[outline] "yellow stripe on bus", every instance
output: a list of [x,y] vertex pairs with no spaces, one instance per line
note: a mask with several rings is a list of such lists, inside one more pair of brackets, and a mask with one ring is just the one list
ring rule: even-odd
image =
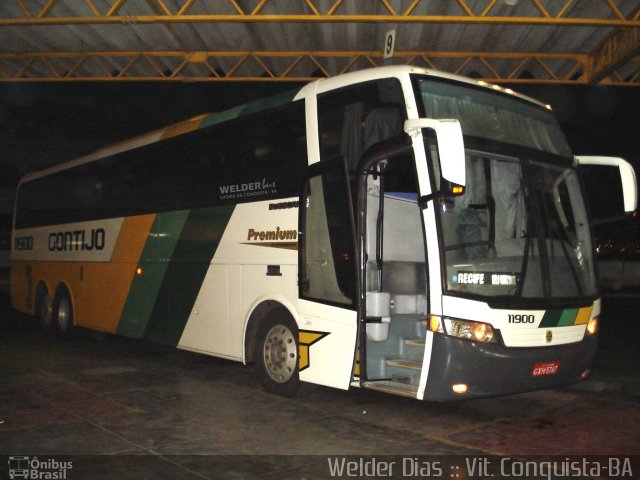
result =
[[134,262],[133,272],[136,268],[156,217],[156,214],[149,214],[125,218],[111,258],[111,262]]
[[[125,218],[117,241],[110,262],[106,263],[91,263],[85,265],[85,279],[82,305],[78,305],[78,317],[81,325],[108,332],[115,332],[117,328],[142,252],[155,218],[155,214],[145,215]],[[110,291],[108,295],[99,293],[106,288]]]
[[198,129],[204,118],[211,114],[203,114],[198,116],[197,116],[170,126],[165,129],[161,136],[161,140],[163,140],[186,133],[188,133],[197,129]]
[[592,307],[590,306],[588,307],[580,308],[575,321],[573,325],[587,324],[591,317],[591,315]]

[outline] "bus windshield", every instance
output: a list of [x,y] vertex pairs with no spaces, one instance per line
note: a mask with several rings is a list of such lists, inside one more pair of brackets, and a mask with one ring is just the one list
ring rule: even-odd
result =
[[[551,300],[594,297],[598,292],[594,266],[594,257],[587,214],[577,173],[572,164],[570,150],[553,116],[543,108],[505,95],[419,78],[417,83],[426,116],[432,118],[457,118],[461,122],[466,148],[466,190],[463,196],[440,199],[438,216],[444,251],[444,287],[446,291],[485,297]],[[429,149],[431,158],[438,156],[434,147]]]

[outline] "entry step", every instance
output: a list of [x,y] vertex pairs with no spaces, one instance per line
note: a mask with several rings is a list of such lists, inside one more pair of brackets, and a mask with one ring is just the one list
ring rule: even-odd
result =
[[405,345],[409,346],[424,347],[425,345],[425,340],[423,339],[418,338],[416,339],[406,339],[405,341]]
[[364,383],[365,388],[383,392],[415,398],[417,394],[418,386],[390,381],[370,381]]
[[404,359],[387,359],[385,363],[389,366],[404,368],[416,370],[420,371],[423,366],[419,363]]

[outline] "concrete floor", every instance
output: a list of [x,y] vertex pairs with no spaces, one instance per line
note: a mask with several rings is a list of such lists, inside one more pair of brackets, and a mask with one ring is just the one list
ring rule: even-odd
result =
[[604,300],[606,318],[626,317],[629,321],[605,330],[593,375],[584,382],[567,387],[497,398],[436,404],[355,389],[348,392],[313,386],[304,398],[284,399],[262,392],[251,367],[142,342],[80,330],[63,339],[40,332],[33,320],[11,313],[4,299],[0,309],[0,475],[8,476],[7,456],[37,455],[42,459],[55,455],[71,456],[74,466],[66,478],[194,478],[329,478],[326,456],[337,455],[507,455],[511,456],[554,455],[640,455],[640,384],[637,316],[638,296]]

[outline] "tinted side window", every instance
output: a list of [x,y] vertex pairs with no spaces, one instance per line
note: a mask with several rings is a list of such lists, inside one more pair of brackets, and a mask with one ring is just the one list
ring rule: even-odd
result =
[[20,228],[193,208],[229,203],[238,203],[299,195],[307,162],[304,109],[303,102],[297,102],[286,107],[203,129],[109,157],[23,184],[20,189],[16,227]]
[[321,175],[314,176],[309,181],[306,198],[303,202],[302,223],[303,241],[301,253],[302,277],[300,293],[302,298],[307,298],[329,303],[354,307],[356,299],[356,284],[355,279],[356,257],[354,247],[353,224],[352,211],[348,208],[349,194],[346,174],[342,165],[337,166]]
[[363,152],[375,143],[394,137],[402,133],[403,123],[406,118],[406,111],[400,83],[397,79],[386,79],[380,81],[370,82],[330,92],[319,97],[318,104],[320,147],[321,159],[325,160],[341,155],[345,156],[350,170],[355,169]]

